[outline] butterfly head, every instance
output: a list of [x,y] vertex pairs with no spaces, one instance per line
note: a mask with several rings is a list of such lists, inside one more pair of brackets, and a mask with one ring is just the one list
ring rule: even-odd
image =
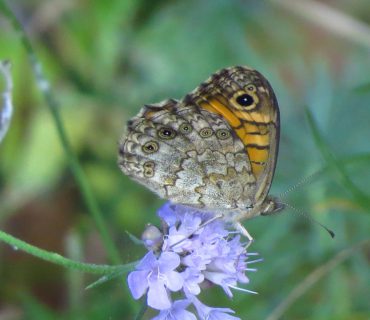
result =
[[268,196],[261,205],[261,209],[260,214],[263,216],[271,215],[281,211],[285,208],[285,204],[281,202],[278,198],[272,196]]

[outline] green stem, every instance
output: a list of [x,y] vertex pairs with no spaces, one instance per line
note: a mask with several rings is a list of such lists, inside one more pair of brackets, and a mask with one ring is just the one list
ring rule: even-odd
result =
[[132,263],[125,265],[114,266],[104,265],[100,265],[77,262],[73,260],[64,257],[56,253],[47,251],[34,246],[12,236],[0,230],[0,240],[5,242],[12,246],[16,250],[21,250],[46,261],[51,262],[58,265],[72,269],[84,272],[98,274],[109,274],[120,271],[123,272],[124,269],[131,270],[137,262]]
[[98,205],[85,175],[79,162],[73,151],[69,141],[60,115],[60,107],[42,70],[41,65],[30,42],[21,25],[14,14],[4,0],[0,0],[0,9],[11,22],[14,28],[20,35],[22,45],[23,45],[27,53],[36,78],[37,84],[43,95],[47,105],[51,113],[56,126],[57,132],[61,141],[62,146],[65,152],[72,172],[89,211],[92,215],[98,229],[102,238],[102,240],[112,263],[119,264],[120,260],[119,254],[109,234],[108,229]]

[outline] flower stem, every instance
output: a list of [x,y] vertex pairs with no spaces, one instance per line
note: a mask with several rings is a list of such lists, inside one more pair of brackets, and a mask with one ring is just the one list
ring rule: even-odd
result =
[[103,242],[112,263],[118,264],[120,260],[119,254],[109,234],[108,229],[103,217],[86,177],[78,160],[73,151],[69,141],[61,118],[59,105],[52,91],[48,81],[43,72],[41,64],[38,59],[32,45],[18,20],[7,4],[4,0],[0,0],[0,9],[11,22],[14,28],[20,35],[21,42],[27,53],[36,79],[37,85],[43,95],[47,105],[51,113],[63,148],[67,157],[70,167],[80,191],[100,233]]
[[61,266],[80,271],[97,274],[110,274],[116,272],[123,271],[126,267],[128,271],[132,269],[132,264],[122,265],[117,266],[101,265],[91,264],[78,262],[64,257],[59,254],[41,249],[37,247],[27,243],[8,234],[0,230],[0,240],[4,241],[10,245],[16,250],[21,250],[41,259],[48,261]]

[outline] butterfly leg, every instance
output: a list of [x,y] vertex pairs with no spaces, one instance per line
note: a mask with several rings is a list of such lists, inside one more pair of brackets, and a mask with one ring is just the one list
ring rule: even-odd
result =
[[251,245],[254,240],[253,238],[245,228],[240,222],[236,222],[235,221],[234,226],[236,229],[238,231],[244,236],[248,239],[248,242],[245,249],[246,249]]
[[185,240],[189,238],[198,231],[214,221],[223,217],[223,215],[222,214],[218,214],[203,223],[199,226],[193,231],[187,235],[182,239],[175,243],[171,245],[171,248],[177,245]]
[[196,231],[195,232],[209,224],[218,219],[222,218],[223,216],[222,214],[218,214],[216,215],[210,219],[206,221],[198,227]]

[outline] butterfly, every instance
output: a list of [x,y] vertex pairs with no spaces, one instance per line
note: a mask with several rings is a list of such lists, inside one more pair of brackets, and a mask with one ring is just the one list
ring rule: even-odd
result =
[[239,222],[259,215],[267,215],[282,210],[285,206],[276,198],[268,195],[273,178],[278,154],[280,126],[278,102],[271,86],[265,77],[257,71],[245,66],[237,66],[223,69],[217,72],[180,100],[170,99],[154,104],[145,105],[135,117],[128,121],[126,131],[119,144],[118,165],[124,173],[162,197],[174,203],[193,207],[210,212],[233,224],[251,240],[250,236]]

